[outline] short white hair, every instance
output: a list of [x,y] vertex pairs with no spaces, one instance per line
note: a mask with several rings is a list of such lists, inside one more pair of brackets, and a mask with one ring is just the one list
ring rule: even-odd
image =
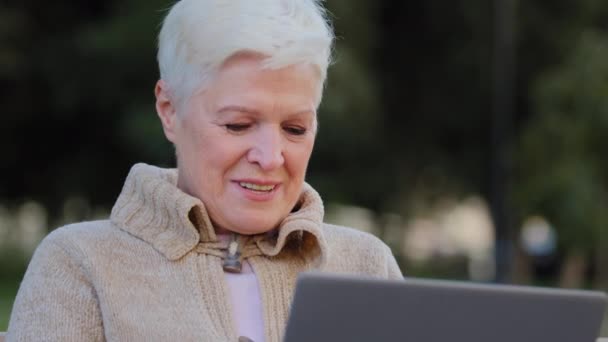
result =
[[208,82],[228,58],[240,53],[255,53],[264,57],[262,67],[276,69],[302,63],[308,63],[318,68],[321,84],[325,81],[328,66],[330,62],[334,35],[325,11],[319,0],[181,0],[174,4],[165,18],[159,35],[158,50],[158,60],[161,78],[168,86],[170,94],[178,104],[185,101]]

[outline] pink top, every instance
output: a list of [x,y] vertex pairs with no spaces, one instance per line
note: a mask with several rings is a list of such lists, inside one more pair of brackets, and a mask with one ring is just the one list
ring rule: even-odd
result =
[[[244,336],[256,342],[265,342],[262,302],[261,304],[261,296],[256,275],[247,261],[242,261],[242,273],[232,273],[224,272],[226,281],[230,294],[233,315],[233,319],[238,336]],[[229,235],[219,234],[221,240],[226,241],[229,239]]]

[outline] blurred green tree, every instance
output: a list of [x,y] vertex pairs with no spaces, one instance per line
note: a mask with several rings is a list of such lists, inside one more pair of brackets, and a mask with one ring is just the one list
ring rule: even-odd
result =
[[[571,258],[597,253],[597,261],[604,265],[608,248],[607,234],[608,210],[608,166],[605,149],[605,136],[608,131],[608,57],[608,35],[592,30],[583,33],[564,63],[542,74],[534,85],[532,97],[535,102],[536,113],[523,130],[517,151],[520,182],[517,187],[516,202],[523,214],[541,214],[548,218],[558,231],[560,245]],[[581,264],[581,269],[575,272],[579,278],[564,282],[578,286],[582,285],[586,264]],[[598,264],[596,281],[607,284],[606,274]]]
[[[436,201],[443,197],[479,193],[489,198],[491,146],[493,11],[491,2],[468,0],[447,2],[438,0],[399,1],[327,0],[337,35],[336,64],[331,67],[325,97],[320,112],[320,130],[307,179],[318,188],[328,202],[350,203],[370,208],[378,214],[389,211],[411,216],[418,201]],[[3,106],[3,133],[0,137],[0,202],[19,203],[32,198],[48,206],[52,222],[68,198],[81,195],[95,206],[111,207],[131,164],[140,161],[167,166],[173,164],[173,150],[165,140],[154,111],[153,87],[158,75],[155,58],[156,33],[169,2],[162,0],[88,1],[63,0],[58,2],[26,1],[0,4],[0,101]],[[590,114],[601,109],[602,53],[593,49],[594,43],[601,47],[608,15],[608,3],[599,0],[565,1],[519,1],[518,22],[515,130],[524,132],[512,156],[520,182],[515,182],[516,204],[521,213],[541,211],[560,229],[561,245],[588,251],[597,244],[598,230],[605,217],[595,216],[605,191],[606,162],[599,157],[603,116]],[[597,32],[588,36],[579,44],[582,31]],[[588,119],[571,118],[573,112]],[[548,149],[560,147],[560,154]]]

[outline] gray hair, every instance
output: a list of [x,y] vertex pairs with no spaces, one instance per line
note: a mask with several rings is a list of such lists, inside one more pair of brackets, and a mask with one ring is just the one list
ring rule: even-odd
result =
[[326,13],[319,0],[180,0],[172,7],[165,18],[159,35],[158,50],[158,60],[161,78],[168,86],[171,95],[177,103],[182,103],[208,82],[227,59],[240,53],[253,53],[263,56],[262,67],[276,69],[302,63],[308,63],[318,68],[321,84],[325,81],[328,66],[330,62],[334,34],[327,18]]

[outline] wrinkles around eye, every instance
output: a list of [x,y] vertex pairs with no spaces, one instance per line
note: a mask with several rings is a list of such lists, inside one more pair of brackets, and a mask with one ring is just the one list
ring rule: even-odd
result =
[[[231,123],[229,124],[225,124],[221,125],[229,132],[236,133],[244,133],[252,128],[253,124],[249,123]],[[282,130],[287,134],[291,136],[297,137],[305,135],[309,130],[305,127],[298,126],[292,125],[287,125],[282,127]]]
[[243,132],[250,128],[253,125],[249,124],[225,124],[224,126],[228,131],[235,132]]
[[307,132],[306,128],[295,126],[288,126],[283,128],[287,133],[292,135],[299,136],[303,135]]

